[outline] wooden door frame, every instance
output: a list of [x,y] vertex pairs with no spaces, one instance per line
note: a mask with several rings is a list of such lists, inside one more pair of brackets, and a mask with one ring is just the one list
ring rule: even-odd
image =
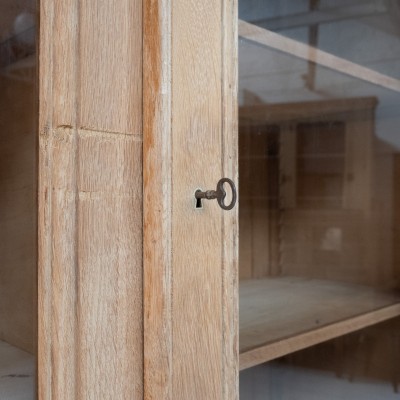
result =
[[[219,256],[215,266],[205,255],[200,263],[201,239],[207,240],[206,220],[194,214],[202,227],[196,249],[189,250],[197,257],[192,266],[174,277],[176,266],[172,257],[183,255],[183,249],[173,239],[173,231],[177,225],[172,209],[177,199],[174,189],[180,180],[173,171],[174,140],[177,136],[175,127],[187,119],[199,123],[199,131],[206,134],[203,124],[215,123],[214,137],[219,157],[208,162],[216,167],[207,171],[207,165],[198,156],[196,168],[211,186],[216,184],[215,177],[227,176],[237,182],[237,0],[178,0],[110,0],[106,1],[40,0],[39,83],[38,254],[38,395],[40,400],[103,398],[140,398],[161,400],[200,399],[238,399],[238,336],[237,245],[238,237],[237,208],[225,213],[212,203],[204,215],[217,229],[214,234],[218,241]],[[209,110],[212,115],[192,115],[200,101],[192,86],[181,81],[182,95],[191,97],[191,109],[186,113],[176,108],[179,72],[186,74],[191,64],[193,82],[215,80],[219,90],[212,88],[207,104],[215,104]],[[188,288],[180,284],[196,270],[197,286],[204,282],[206,287],[198,293],[198,301],[185,311],[193,310],[193,317],[176,325],[181,310],[173,309],[173,299],[179,295],[184,298]],[[220,318],[216,326],[202,326],[196,319],[207,303],[210,319]],[[201,49],[208,53],[208,45],[215,60],[201,62]],[[205,347],[195,353],[196,343],[190,337],[194,332]],[[187,53],[179,39],[190,38],[192,46]],[[207,274],[202,263],[218,278],[218,287]],[[177,346],[177,337],[190,356],[191,362]],[[194,188],[187,187],[187,199],[192,205]],[[218,39],[205,45],[205,36]],[[200,61],[193,67],[193,57]],[[214,288],[212,293],[207,292],[207,286]]]
[[143,398],[143,323],[142,290],[142,17],[142,0],[40,0],[39,59],[39,80],[38,251],[38,396],[40,400],[122,399]]
[[[189,2],[182,0],[149,0],[144,3],[144,149],[143,155],[144,197],[144,387],[145,399],[169,400],[186,399],[218,399],[231,400],[238,399],[238,208],[231,212],[215,211],[214,218],[220,218],[222,249],[220,265],[215,265],[216,269],[221,268],[221,309],[214,310],[222,315],[221,327],[213,332],[215,340],[222,342],[219,354],[212,354],[213,339],[205,339],[206,347],[198,357],[203,360],[208,357],[211,363],[220,357],[221,367],[213,377],[209,372],[210,368],[201,361],[190,361],[197,358],[190,349],[196,327],[201,330],[201,325],[188,321],[174,328],[174,319],[183,309],[174,305],[174,297],[183,296],[187,288],[174,286],[177,276],[175,259],[184,251],[190,251],[195,262],[186,269],[178,269],[180,282],[194,273],[198,282],[207,278],[197,255],[205,245],[206,233],[200,226],[194,246],[197,250],[185,250],[174,237],[174,229],[181,224],[173,215],[181,213],[176,208],[175,187],[180,185],[181,176],[174,167],[176,152],[181,140],[188,141],[191,133],[182,134],[176,126],[177,122],[186,118],[192,121],[197,117],[192,114],[201,100],[190,81],[182,86],[181,75],[173,72],[193,68],[193,80],[200,80],[217,72],[210,69],[210,62],[198,63],[193,67],[193,60],[204,47],[204,42],[209,36],[221,38],[218,43],[209,43],[211,53],[220,53],[216,68],[221,78],[221,97],[214,93],[210,93],[209,103],[221,104],[216,112],[220,121],[219,129],[223,159],[217,161],[224,176],[237,180],[237,0],[197,0]],[[215,159],[207,160],[204,153],[187,160],[195,175],[200,168],[212,175],[211,165],[215,165]],[[179,85],[181,95],[190,97],[191,103],[187,110],[177,109],[174,89]],[[188,233],[197,229],[190,211],[185,213],[183,228]],[[194,319],[202,315],[202,305],[206,300],[199,292],[197,301],[192,306]],[[194,200],[194,187],[187,187],[185,206]],[[186,37],[190,37],[192,47],[188,49],[184,43]],[[213,10],[220,13],[220,18],[210,18]],[[207,333],[196,331],[198,335],[205,338]],[[207,124],[209,116],[204,115],[202,121]],[[186,335],[186,340],[180,337]]]

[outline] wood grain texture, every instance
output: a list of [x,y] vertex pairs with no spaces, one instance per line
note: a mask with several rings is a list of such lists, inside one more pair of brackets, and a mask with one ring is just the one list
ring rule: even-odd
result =
[[10,79],[0,76],[0,230],[0,252],[1,256],[0,275],[0,339],[31,353],[36,353],[36,316],[37,312],[36,291],[36,180],[35,91],[33,82],[27,82]]
[[50,400],[53,395],[52,384],[53,380],[52,359],[52,337],[52,245],[51,240],[52,232],[50,187],[51,183],[52,153],[52,137],[50,133],[50,128],[52,120],[52,109],[53,103],[52,94],[53,42],[52,38],[53,14],[53,2],[43,1],[40,7],[39,52],[39,71],[38,75],[39,105],[38,175],[38,361],[38,386],[37,390],[39,399]]
[[346,334],[378,323],[400,315],[400,298],[398,293],[387,291],[380,291],[366,286],[311,279],[291,278],[282,278],[251,280],[241,283],[240,290],[240,370],[244,369]]
[[[239,396],[239,328],[239,289],[238,285],[239,275],[239,204],[229,213],[223,212],[222,246],[223,246],[222,267],[222,285],[223,289],[222,296],[223,322],[223,346],[224,356],[222,361],[223,365],[223,388],[222,399],[238,400]],[[223,156],[222,174],[233,179],[237,186],[237,190],[239,194],[238,145],[238,22],[238,5],[237,0],[227,0],[222,2],[222,25],[223,39],[222,60],[223,64],[222,77],[222,141]]]
[[143,206],[144,218],[144,381],[144,399],[170,400],[174,398],[172,390],[172,375],[173,371],[172,356],[172,293],[171,289],[172,279],[172,242],[171,238],[172,220],[172,149],[171,126],[171,22],[172,5],[170,1],[153,0],[145,2],[144,15],[144,65],[148,66],[143,71],[144,90],[143,95],[143,127],[144,131],[143,158],[144,200]]
[[80,122],[82,127],[97,130],[126,133],[141,132],[142,128],[141,118],[142,96],[142,65],[142,2],[137,0],[133,1],[128,0],[114,1],[86,1],[80,3],[79,21],[80,25],[79,39],[80,43],[79,54],[81,58],[85,58],[86,62],[82,63],[79,73],[80,93],[81,98],[80,107]]
[[82,4],[75,0],[63,1],[42,1],[41,6],[39,95],[40,99],[39,196],[39,399],[141,399],[143,394],[142,253],[142,132],[141,83],[142,59],[141,1],[90,1]]
[[193,192],[199,187],[205,189],[214,188],[222,174],[222,148],[221,144],[222,118],[221,108],[222,62],[221,44],[222,40],[221,13],[222,1],[205,0],[188,5],[186,1],[174,2],[172,42],[172,97],[173,101],[172,118],[174,122],[172,127],[173,185],[172,201],[173,207],[172,233],[173,253],[172,307],[173,311],[172,325],[173,333],[173,399],[222,399],[223,382],[222,343],[222,278],[221,269],[222,243],[221,220],[223,212],[215,202],[207,202],[201,210],[194,210]]
[[235,2],[207,0],[202,2],[174,2],[174,6],[168,1],[150,1],[145,9],[144,60],[152,67],[144,71],[144,189],[145,207],[144,211],[145,331],[145,399],[237,399],[237,253],[237,210],[226,214],[215,203],[209,202],[200,210],[195,210],[194,193],[196,188],[213,188],[224,173],[236,180],[236,51]]

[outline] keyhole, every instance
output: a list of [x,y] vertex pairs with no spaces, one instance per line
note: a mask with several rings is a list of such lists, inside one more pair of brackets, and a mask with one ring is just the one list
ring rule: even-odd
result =
[[196,192],[200,190],[201,191],[200,187],[199,189],[196,189],[195,196],[196,203],[195,204],[195,209],[201,209],[203,208],[202,199],[200,198],[196,198]]

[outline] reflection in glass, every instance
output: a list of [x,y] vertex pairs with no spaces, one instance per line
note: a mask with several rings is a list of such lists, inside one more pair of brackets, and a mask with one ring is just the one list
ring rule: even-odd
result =
[[396,319],[388,322],[376,325],[320,344],[291,354],[273,361],[242,371],[240,378],[240,400],[292,399],[299,400],[351,400],[355,399],[370,400],[395,400],[399,399],[400,379],[400,373],[398,367],[400,360],[400,337],[398,333],[400,326],[400,320]]
[[[300,350],[313,347],[330,339],[343,337],[399,315],[400,241],[400,131],[400,28],[399,3],[394,1],[362,0],[344,1],[337,0],[275,1],[239,0],[239,167],[240,179],[240,348],[242,369],[279,358]],[[386,324],[383,329],[393,340],[394,328]],[[382,360],[390,364],[394,361],[382,352]],[[320,355],[321,369],[327,361]],[[388,385],[393,377],[385,376]]]
[[36,99],[36,2],[29,0],[3,0],[0,5],[0,191],[0,349],[0,399],[35,399],[35,372],[37,335],[36,331],[37,319],[36,283],[37,279],[36,266]]

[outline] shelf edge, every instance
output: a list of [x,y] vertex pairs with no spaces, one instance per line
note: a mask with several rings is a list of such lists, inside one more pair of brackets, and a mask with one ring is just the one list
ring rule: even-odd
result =
[[271,343],[240,353],[240,370],[243,370],[306,348],[367,327],[382,322],[400,315],[400,302],[386,307],[366,313],[310,331],[288,338]]

